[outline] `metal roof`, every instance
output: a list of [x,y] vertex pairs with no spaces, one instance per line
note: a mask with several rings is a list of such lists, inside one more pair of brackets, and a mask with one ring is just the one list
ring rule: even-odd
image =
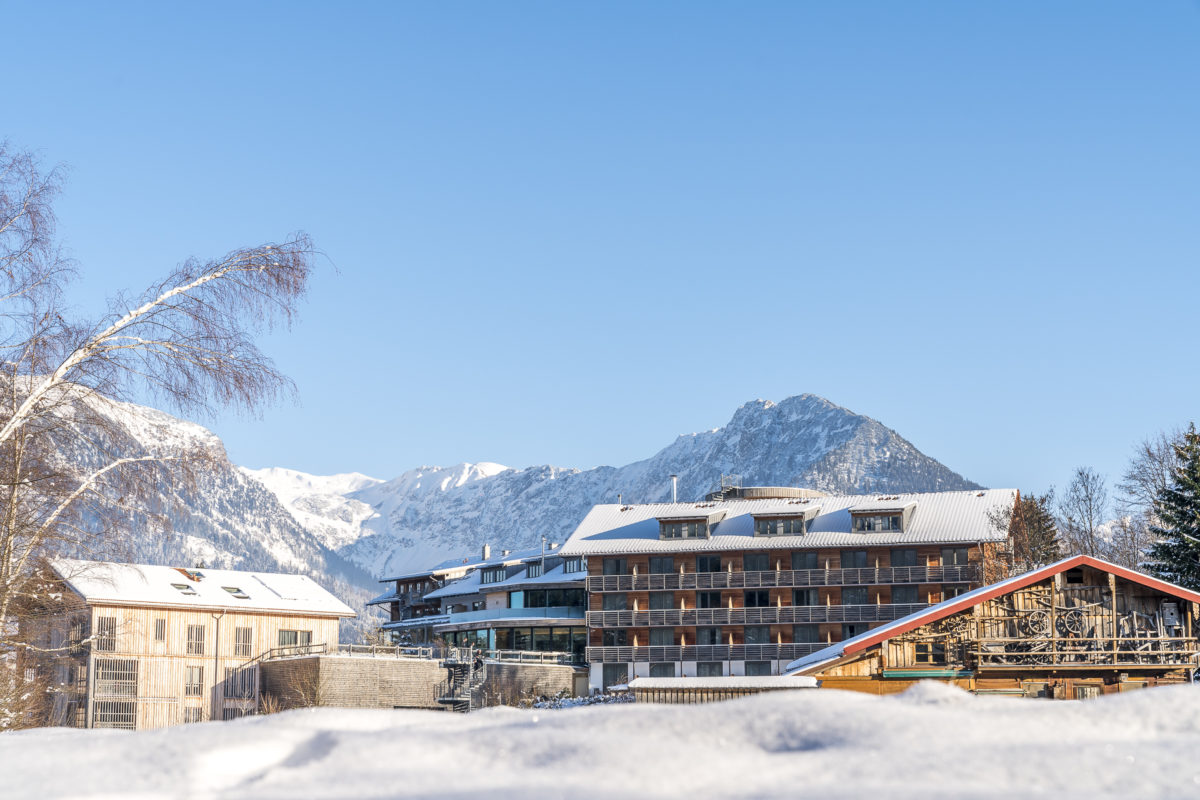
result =
[[57,559],[51,564],[59,576],[88,603],[111,603],[124,605],[217,608],[235,611],[278,611],[353,618],[356,612],[306,575],[210,569],[187,569],[149,565],[139,565],[64,559]]
[[[595,505],[557,553],[564,556],[762,549],[797,549],[827,547],[860,547],[878,545],[970,543],[1006,540],[1007,534],[992,525],[987,512],[1014,504],[1018,493],[1014,488],[891,495],[887,501],[875,495],[824,496],[818,499],[819,513],[808,522],[806,535],[755,537],[753,516],[777,513],[781,506],[779,499],[717,501],[701,503],[667,503],[636,505]],[[903,531],[853,532],[850,509],[882,501],[894,508],[916,503]],[[709,539],[659,539],[659,519],[699,512],[712,512],[715,508],[728,512],[724,519],[712,526]],[[795,508],[804,509],[805,505],[796,503]]]
[[1096,558],[1080,555],[1066,558],[1052,564],[976,589],[863,633],[798,659],[787,666],[789,674],[813,671],[829,663],[867,649],[887,639],[968,609],[979,603],[1028,586],[1052,576],[1080,566],[1088,566],[1192,602],[1200,603],[1200,594],[1190,590]]
[[[380,582],[394,581],[433,576],[453,572],[457,570],[470,570],[487,566],[510,565],[541,556],[543,551],[539,547],[515,551],[500,551],[486,559],[481,556],[475,556],[447,559],[430,568],[385,578],[380,578]],[[559,555],[559,547],[547,545],[545,555]]]

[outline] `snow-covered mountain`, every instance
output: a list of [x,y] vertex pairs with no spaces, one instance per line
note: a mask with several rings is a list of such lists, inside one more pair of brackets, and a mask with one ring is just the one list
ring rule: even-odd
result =
[[670,474],[678,474],[680,498],[698,498],[714,487],[722,474],[739,474],[746,485],[800,485],[835,492],[887,492],[979,488],[921,452],[891,429],[814,395],[801,395],[776,403],[759,400],[741,406],[727,425],[707,432],[684,435],[649,459],[624,466],[577,470],[545,465],[516,470],[492,463],[417,468],[385,483],[364,479],[363,487],[344,492],[338,488],[345,475],[319,479],[284,470],[244,471],[266,484],[306,527],[340,555],[378,576],[398,574],[490,544],[514,548],[534,546],[544,534],[550,541],[562,541],[595,502],[615,502],[619,494],[628,502],[650,502],[670,499]]
[[[412,469],[387,482],[356,473],[317,477],[285,468],[243,469],[227,461],[219,439],[202,427],[145,407],[114,403],[113,419],[126,430],[128,439],[159,450],[203,447],[218,454],[190,480],[161,488],[173,531],[165,534],[140,531],[122,543],[120,557],[139,562],[174,565],[204,563],[213,567],[305,572],[357,609],[379,589],[377,579],[411,570],[491,544],[512,549],[535,546],[542,536],[562,542],[595,502],[653,502],[670,498],[670,474],[678,474],[680,498],[698,498],[714,487],[722,474],[740,474],[745,485],[800,485],[835,492],[888,492],[978,488],[879,423],[810,394],[775,403],[759,400],[741,406],[726,425],[707,432],[684,435],[648,459],[623,466],[582,470],[543,465],[518,470],[489,462]],[[366,618],[356,624],[369,629],[374,623]]]

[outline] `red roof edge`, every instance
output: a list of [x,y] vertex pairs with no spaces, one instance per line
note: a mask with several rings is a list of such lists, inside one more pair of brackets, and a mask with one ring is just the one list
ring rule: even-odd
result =
[[880,634],[867,636],[847,647],[843,652],[843,656],[863,651],[891,637],[902,634],[970,608],[979,603],[1028,586],[1044,579],[1080,566],[1089,566],[1191,602],[1200,603],[1200,593],[1170,583],[1093,557],[1077,555],[994,584],[991,589],[980,594],[972,594],[959,602],[952,602],[931,615],[926,612],[918,612],[912,616],[912,621],[895,627],[883,626]]

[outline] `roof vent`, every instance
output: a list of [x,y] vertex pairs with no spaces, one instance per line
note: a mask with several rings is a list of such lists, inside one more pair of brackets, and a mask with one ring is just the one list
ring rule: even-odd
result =
[[485,543],[482,548],[482,559],[486,561],[491,558],[491,551],[490,544]]

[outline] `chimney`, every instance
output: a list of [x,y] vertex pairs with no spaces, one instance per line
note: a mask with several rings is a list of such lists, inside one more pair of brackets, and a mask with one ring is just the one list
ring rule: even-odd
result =
[[509,555],[511,551],[507,549],[505,549],[501,551],[501,553],[502,557],[506,557]]
[[490,559],[491,551],[490,544],[485,543],[482,548],[482,557],[484,561]]
[[672,503],[677,503],[677,486],[678,476],[674,474],[670,476],[672,484]]

